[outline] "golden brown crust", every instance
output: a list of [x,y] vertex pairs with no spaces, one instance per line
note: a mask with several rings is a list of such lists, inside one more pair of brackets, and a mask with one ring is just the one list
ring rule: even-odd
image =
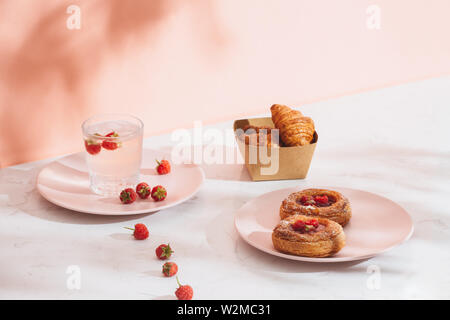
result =
[[239,138],[247,144],[249,145],[264,146],[268,146],[277,145],[277,143],[272,142],[271,139],[272,138],[271,131],[273,128],[266,126],[259,126],[247,125],[243,127],[243,133],[239,135]]
[[284,253],[292,254],[300,256],[313,257],[327,257],[335,254],[341,250],[345,245],[345,235],[341,226],[337,223],[328,219],[318,217],[319,227],[316,231],[305,233],[301,233],[296,231],[292,228],[291,224],[298,220],[307,221],[311,219],[311,217],[302,215],[293,215],[281,221],[274,229],[272,235],[272,241],[275,249]]
[[311,118],[303,116],[301,112],[290,108],[284,105],[275,104],[271,106],[272,120],[275,126],[280,132],[280,137],[286,146],[302,146],[310,143],[314,136],[315,129],[313,120]]
[[[280,207],[280,215],[281,219],[284,219],[291,215],[300,214],[309,216],[327,218],[338,223],[344,227],[349,221],[352,215],[351,207],[348,199],[338,192],[332,190],[311,188],[290,194],[282,203]],[[300,200],[302,196],[315,196],[318,195],[326,195],[335,201],[330,206],[324,207],[306,206],[301,204],[299,200]]]

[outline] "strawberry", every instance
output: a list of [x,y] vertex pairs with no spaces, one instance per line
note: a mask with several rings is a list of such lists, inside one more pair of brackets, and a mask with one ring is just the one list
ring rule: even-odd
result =
[[155,252],[158,259],[163,260],[170,258],[173,252],[174,252],[171,248],[169,244],[162,244],[156,248]]
[[292,228],[297,231],[301,231],[305,229],[305,224],[302,220],[298,220],[292,224]]
[[[116,142],[112,139],[105,139],[102,143],[102,147],[105,149],[110,150],[114,150],[118,148],[120,146],[118,142]],[[115,137],[113,138],[120,136],[115,132],[111,132],[107,134],[106,137]]]
[[302,205],[315,205],[315,202],[312,196],[305,196],[305,195],[301,197],[300,201]]
[[319,225],[318,220],[314,219],[310,219],[312,220],[305,221],[299,220],[295,221],[292,225],[292,228],[296,231],[300,232],[301,233],[308,232],[316,229]]
[[171,167],[169,161],[165,160],[160,161],[156,160],[157,164],[156,171],[157,169],[158,174],[162,175],[170,173]]
[[119,197],[122,203],[127,204],[133,203],[136,200],[137,196],[136,192],[131,188],[126,188],[120,193],[120,197]]
[[177,290],[176,289],[175,294],[179,301],[180,300],[191,300],[193,297],[193,290],[191,286],[187,285],[181,285],[177,276],[177,282],[179,286]]
[[306,225],[310,225],[314,227],[315,228],[317,228],[319,225],[319,223],[317,219],[312,219],[310,220],[305,222]]
[[135,228],[123,227],[126,229],[132,230],[134,231],[133,236],[134,234],[135,239],[140,240],[144,240],[148,238],[149,234],[149,232],[147,228],[144,224],[140,223],[136,224],[135,223]]
[[151,192],[151,197],[156,201],[161,201],[165,199],[167,195],[167,192],[165,188],[160,185],[158,185],[153,188]]
[[314,199],[315,202],[321,204],[328,204],[329,200],[327,196],[325,195],[321,196],[315,196]]
[[87,139],[89,140],[85,140],[85,146],[86,150],[89,154],[94,155],[98,154],[101,150],[101,144],[100,144],[95,141],[91,139]]
[[136,187],[136,192],[141,199],[148,199],[151,193],[151,189],[147,183],[143,182],[140,182]]
[[171,277],[177,273],[178,269],[178,267],[176,263],[170,262],[168,262],[164,264],[162,268],[162,273],[167,277]]

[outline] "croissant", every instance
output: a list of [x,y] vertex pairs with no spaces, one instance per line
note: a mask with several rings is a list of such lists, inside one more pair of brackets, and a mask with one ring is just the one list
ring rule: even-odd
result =
[[[244,133],[238,137],[247,144],[261,146],[272,146],[271,135],[271,131],[273,128],[266,126],[259,126],[247,125],[243,127]],[[273,145],[277,145],[274,142]]]
[[275,104],[271,107],[272,119],[275,126],[279,131],[281,139],[286,146],[302,146],[308,144],[312,141],[314,135],[315,129],[313,120],[311,118],[303,116],[301,112],[290,108],[284,105]]

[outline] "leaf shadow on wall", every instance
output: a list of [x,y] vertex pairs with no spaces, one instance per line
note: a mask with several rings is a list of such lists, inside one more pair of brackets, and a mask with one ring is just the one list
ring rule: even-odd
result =
[[[208,42],[209,47],[220,46],[222,37],[218,24],[214,21],[213,4],[209,1],[186,3],[170,0],[136,0],[132,1],[112,0],[78,1],[81,12],[81,30],[69,30],[66,26],[68,2],[46,11],[38,10],[39,19],[29,27],[29,31],[16,48],[7,42],[2,44],[7,50],[0,55],[0,100],[2,104],[0,115],[0,166],[4,166],[44,158],[52,155],[73,152],[79,137],[79,125],[84,118],[95,111],[95,107],[89,105],[89,98],[96,89],[96,78],[105,59],[113,55],[120,55],[128,48],[130,41],[143,47],[154,46],[162,23],[175,11],[189,9],[202,16],[208,26],[203,33],[202,41]],[[191,28],[195,29],[203,25],[196,23],[193,16]],[[39,146],[34,143],[39,135]],[[198,35],[197,29],[191,33]]]

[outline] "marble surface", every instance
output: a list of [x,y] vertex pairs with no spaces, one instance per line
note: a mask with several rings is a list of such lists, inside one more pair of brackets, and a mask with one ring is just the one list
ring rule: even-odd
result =
[[[450,193],[450,77],[443,77],[367,92],[303,106],[302,111],[314,119],[320,137],[307,180],[251,182],[242,164],[202,164],[208,180],[194,198],[176,207],[155,213],[136,216],[98,216],[74,212],[60,208],[44,200],[36,191],[35,182],[39,170],[53,159],[0,169],[0,299],[89,299],[94,298],[117,299],[172,299],[176,284],[175,279],[161,277],[161,262],[155,258],[154,249],[158,244],[170,242],[176,252],[173,259],[179,266],[179,280],[194,287],[195,299],[319,299],[381,299],[450,298],[450,250],[450,210],[446,204]],[[415,232],[409,241],[386,253],[365,261],[333,264],[317,264],[286,260],[258,251],[239,238],[233,224],[234,212],[252,198],[270,191],[287,187],[303,187],[312,185],[340,186],[361,189],[380,194],[397,202],[411,214],[415,225]],[[147,223],[151,234],[149,240],[136,242],[122,226],[133,226],[137,222]],[[145,139],[145,147],[170,150],[174,143],[169,134]],[[80,289],[66,286],[74,274],[70,266],[74,266],[80,273]],[[229,129],[233,125],[231,121],[208,127],[222,130]],[[232,142],[223,148],[238,151]]]

